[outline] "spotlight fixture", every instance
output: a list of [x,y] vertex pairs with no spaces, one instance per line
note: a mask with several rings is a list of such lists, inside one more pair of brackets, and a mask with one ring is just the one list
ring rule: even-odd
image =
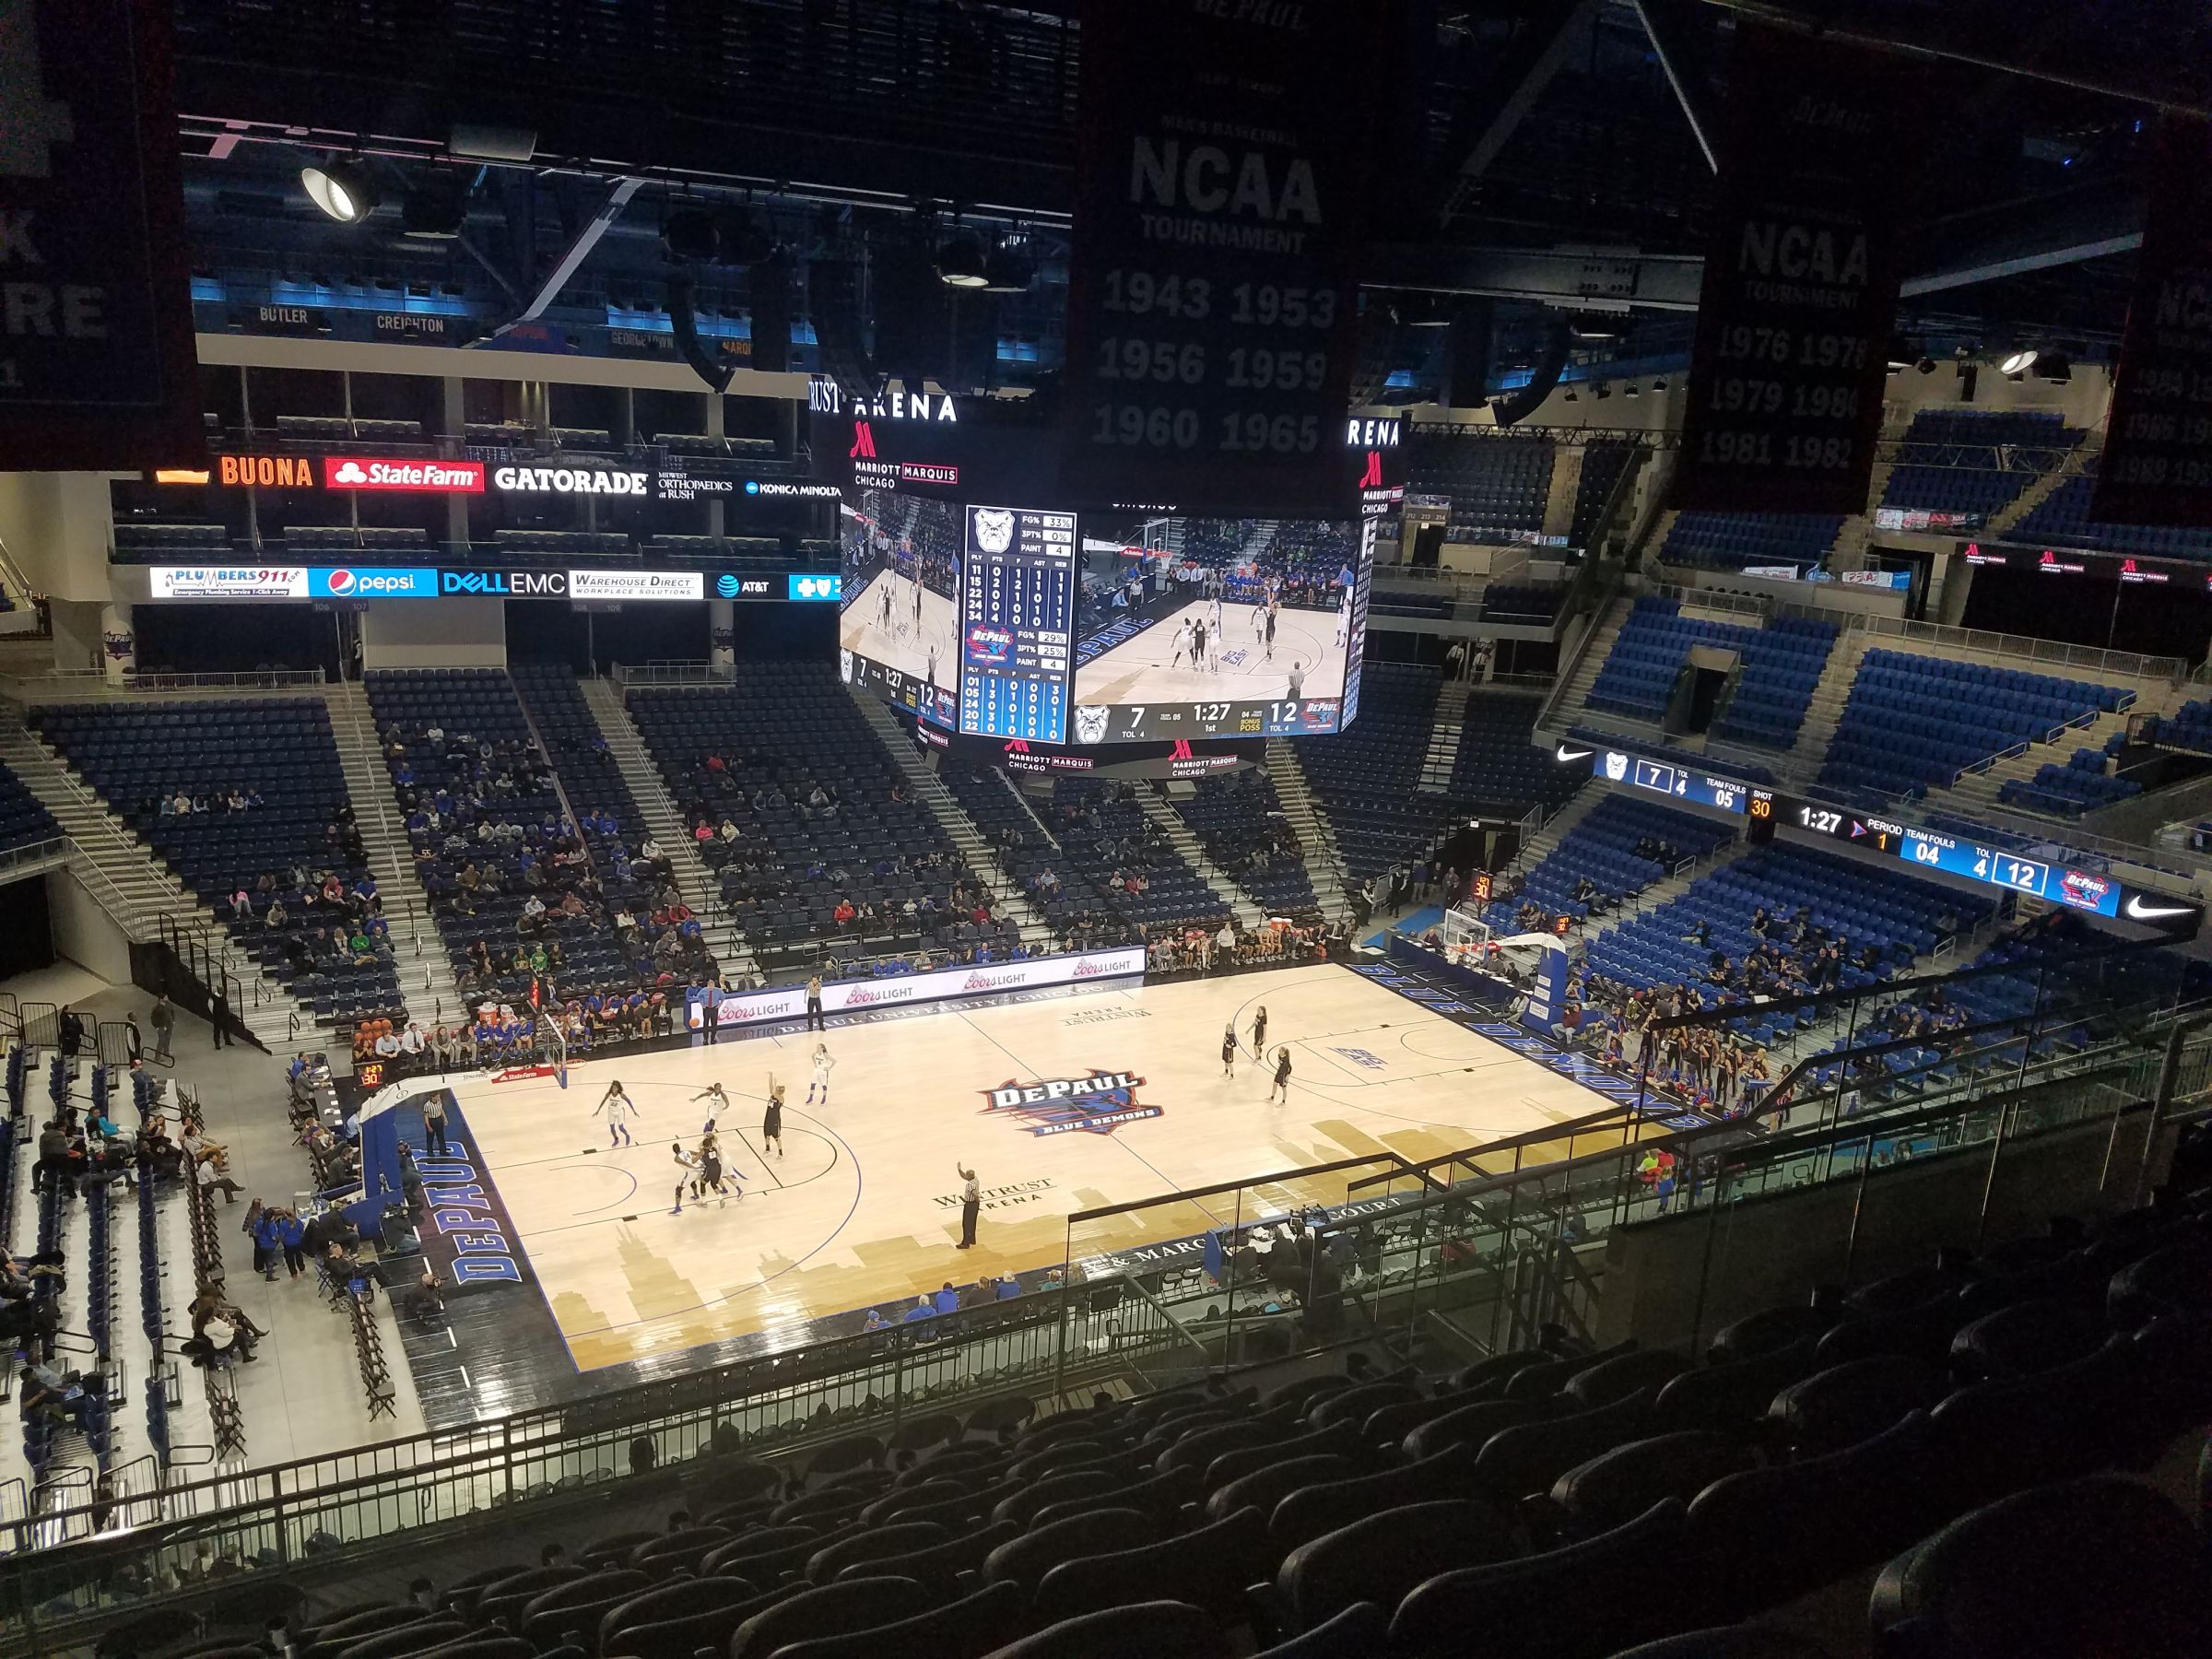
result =
[[1923,356],[1917,359],[1914,366],[1919,373],[1924,376],[1934,373],[1937,366],[1935,359],[1928,356]]
[[773,259],[781,246],[770,225],[750,208],[727,207],[713,216],[717,262],[727,265],[748,266]]
[[667,259],[679,264],[712,264],[717,255],[717,236],[713,218],[704,209],[694,205],[676,208],[669,214],[662,228],[661,240]]
[[945,286],[965,289],[982,289],[987,287],[986,258],[981,241],[973,231],[956,227],[938,245],[935,252],[935,269],[939,279]]
[[1001,239],[994,246],[984,263],[982,289],[987,292],[1003,293],[1028,292],[1034,280],[1036,269],[1034,255],[1025,237]]
[[1635,380],[1631,379],[1624,383],[1623,391],[1626,396],[1632,398],[1639,397],[1641,394],[1641,387]]
[[1999,371],[2008,376],[2019,376],[2036,363],[2039,354],[2034,348],[2020,348],[2008,353],[1999,362]]
[[1594,397],[1598,400],[1604,400],[1609,397],[1611,390],[1608,382],[1601,381],[1596,385],[1594,391]]
[[401,203],[401,233],[406,238],[423,241],[453,240],[460,235],[465,219],[466,194],[462,180],[448,171],[438,170],[426,174],[410,187]]
[[2049,351],[2038,355],[2033,365],[2035,377],[2047,382],[2063,384],[2071,382],[2071,367],[2069,359],[2064,352]]
[[1573,387],[1570,386],[1563,391],[1562,401],[1571,403],[1579,401],[1579,394]]
[[311,163],[300,170],[300,183],[314,205],[329,218],[345,224],[359,224],[372,215],[381,198],[365,159],[356,157],[334,162]]
[[1655,394],[1664,394],[1667,389],[1667,383],[1664,378],[1654,378],[1651,389]]

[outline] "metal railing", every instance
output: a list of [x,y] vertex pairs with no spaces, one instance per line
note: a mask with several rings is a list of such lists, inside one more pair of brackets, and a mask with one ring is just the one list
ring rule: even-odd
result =
[[326,683],[323,669],[244,671],[233,673],[176,673],[152,670],[134,672],[113,679],[101,668],[46,669],[33,675],[6,677],[0,683],[6,695],[29,705],[88,696],[123,697],[134,694],[257,690],[269,691],[312,689]]
[[10,881],[66,860],[69,842],[67,836],[54,836],[37,841],[0,850],[0,882]]
[[[2117,674],[2179,684],[2188,676],[2190,666],[2185,659],[2071,644],[2035,638],[1856,612],[1844,627],[1871,635],[2022,659],[2038,665]],[[1836,613],[1818,612],[1831,620]],[[1808,608],[1791,606],[1792,612]]]
[[717,665],[710,661],[658,660],[638,665],[612,664],[609,676],[624,691],[636,687],[730,685],[735,683],[735,666]]

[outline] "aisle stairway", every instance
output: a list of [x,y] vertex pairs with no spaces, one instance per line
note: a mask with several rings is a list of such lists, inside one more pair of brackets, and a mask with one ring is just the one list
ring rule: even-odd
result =
[[1285,815],[1303,849],[1306,871],[1323,914],[1331,924],[1349,930],[1354,924],[1354,912],[1347,894],[1349,879],[1335,831],[1309,785],[1293,745],[1284,738],[1267,738],[1265,749],[1266,770]]
[[294,1014],[305,1023],[310,1014],[229,941],[227,931],[155,853],[25,724],[23,708],[0,700],[0,759],[47,808],[71,841],[70,870],[129,938],[139,941],[157,939],[164,918],[201,931],[241,982],[252,988],[236,1012],[262,1045],[279,1053],[291,1039]]
[[1226,873],[1212,862],[1181,815],[1169,804],[1157,782],[1146,780],[1136,785],[1137,799],[1148,820],[1159,830],[1176,853],[1229,909],[1241,930],[1255,929],[1266,924],[1266,912]]
[[700,857],[681,815],[623,701],[620,689],[613,680],[595,677],[579,679],[584,700],[649,831],[670,860],[678,889],[699,920],[709,949],[720,966],[725,982],[733,987],[757,981],[760,976],[758,961],[722,901],[719,880]]
[[1428,748],[1418,785],[1421,790],[1441,794],[1451,794],[1462,736],[1468,688],[1463,683],[1447,679],[1440,690]]
[[2002,538],[2023,523],[2070,477],[2077,475],[2077,468],[2072,465],[2053,467],[2035,479],[2010,502],[1991,516],[1984,533],[1992,538]]
[[888,705],[879,700],[853,690],[852,698],[906,780],[913,797],[930,812],[952,841],[964,862],[992,895],[994,911],[1015,918],[1025,948],[1041,955],[1053,949],[1053,933],[1047,922],[999,866],[989,842],[929,765]]
[[401,987],[411,1015],[427,1026],[458,1018],[465,1009],[407,841],[365,690],[359,681],[347,681],[324,688],[333,735],[370,866],[382,894]]

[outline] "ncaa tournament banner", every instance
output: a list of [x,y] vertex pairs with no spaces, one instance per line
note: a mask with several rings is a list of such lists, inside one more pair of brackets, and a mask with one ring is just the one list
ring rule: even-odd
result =
[[2212,526],[2212,126],[2202,119],[2168,115],[2160,130],[2149,212],[2121,350],[2104,450],[2093,492],[2091,518],[2102,522],[2170,526]]
[[6,286],[6,328],[0,335],[0,453],[9,469],[137,470],[199,461],[205,453],[190,305],[167,6],[163,0],[6,0],[0,4],[0,284]]
[[1739,28],[1732,59],[1712,238],[1706,253],[1672,506],[1688,510],[1856,513],[1865,509],[1900,282],[1901,227],[1909,211],[1909,171],[1917,157],[1922,77],[1894,58],[1759,28]]
[[1059,414],[1064,500],[1172,501],[1187,512],[1342,518],[1350,506],[1333,461],[1342,443],[1356,335],[1357,276],[1381,100],[1379,65],[1397,15],[1392,0],[1241,0],[1230,6],[1180,0],[1113,0],[1084,9],[1066,376]]

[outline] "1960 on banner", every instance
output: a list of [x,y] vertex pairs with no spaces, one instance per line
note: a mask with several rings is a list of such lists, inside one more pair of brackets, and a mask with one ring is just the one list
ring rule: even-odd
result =
[[1077,200],[1070,278],[1068,369],[1062,413],[1062,489],[1074,500],[1170,500],[1190,510],[1321,514],[1343,509],[1342,489],[1327,459],[1340,441],[1356,331],[1355,259],[1362,232],[1375,106],[1374,68],[1392,7],[1329,0],[1212,6],[1183,0],[1119,0],[1085,17]]

